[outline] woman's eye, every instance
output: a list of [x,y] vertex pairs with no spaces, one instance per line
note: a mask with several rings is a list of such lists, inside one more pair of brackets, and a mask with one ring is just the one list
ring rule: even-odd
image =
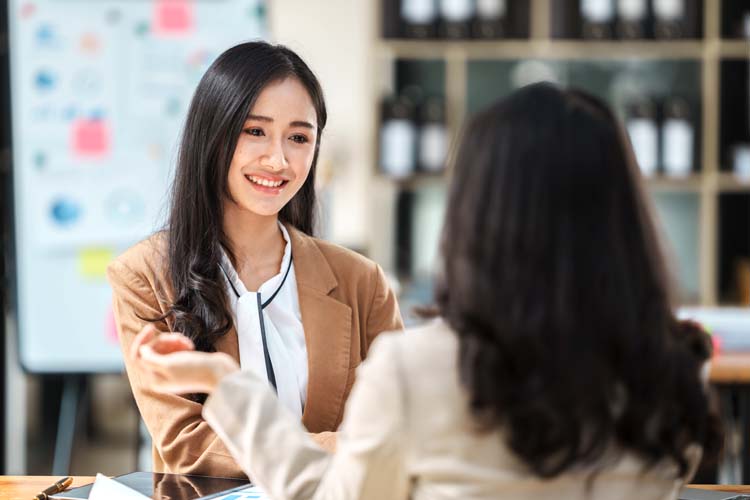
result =
[[260,136],[264,135],[263,130],[258,128],[249,128],[244,130],[246,133],[252,136]]
[[292,142],[293,141],[299,144],[303,144],[308,142],[308,140],[306,136],[300,134],[296,134],[291,137]]

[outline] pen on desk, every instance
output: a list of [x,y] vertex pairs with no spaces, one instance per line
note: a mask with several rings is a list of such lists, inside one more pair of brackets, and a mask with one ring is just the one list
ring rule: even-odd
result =
[[52,486],[47,488],[35,496],[33,500],[48,500],[49,495],[53,495],[63,491],[71,485],[73,481],[73,477],[65,477],[55,482]]

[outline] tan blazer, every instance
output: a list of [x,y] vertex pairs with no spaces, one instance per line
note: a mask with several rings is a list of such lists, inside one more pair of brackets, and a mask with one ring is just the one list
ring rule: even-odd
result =
[[[675,464],[668,459],[652,465],[633,452],[616,453],[614,449],[597,464],[577,467],[553,479],[542,479],[532,474],[526,464],[506,445],[506,430],[501,427],[481,433],[469,409],[468,395],[458,380],[458,338],[446,324],[436,321],[401,335],[382,335],[376,341],[366,362],[361,365],[340,430],[336,454],[325,453],[310,439],[296,419],[283,409],[265,382],[250,372],[238,372],[224,378],[205,404],[202,415],[223,440],[252,480],[276,500],[439,500],[456,499],[493,500],[498,499],[531,500],[586,499],[597,500],[674,500],[687,478],[677,477]],[[695,445],[689,452],[692,471],[700,460],[700,449]]]
[[[309,432],[317,434],[318,443],[325,446],[332,436],[325,431],[335,431],[341,421],[344,405],[354,381],[355,369],[366,356],[372,340],[383,331],[403,328],[397,302],[379,266],[354,252],[308,236],[286,225],[290,235],[302,318],[308,354],[308,388],[302,423]],[[227,450],[201,416],[202,405],[179,396],[159,394],[144,386],[126,361],[126,368],[136,402],[153,440],[154,471],[237,477],[245,476]],[[107,275],[113,290],[113,308],[122,349],[127,353],[134,337],[147,322],[140,318],[156,317],[165,313],[175,296],[166,272],[166,233],[158,233],[131,248],[109,265]],[[217,350],[229,354],[239,362],[237,330],[232,329],[217,342]],[[160,330],[171,331],[169,322],[156,323]]]

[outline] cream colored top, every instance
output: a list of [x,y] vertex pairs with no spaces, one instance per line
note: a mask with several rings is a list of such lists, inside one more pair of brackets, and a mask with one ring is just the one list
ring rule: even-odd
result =
[[336,454],[331,455],[321,450],[307,435],[297,419],[280,405],[264,380],[245,372],[232,375],[223,380],[204,406],[203,415],[251,479],[274,499],[370,499],[374,500],[429,499],[554,499],[655,500],[674,499],[685,481],[674,478],[674,466],[660,465],[644,471],[643,462],[627,452],[616,463],[600,470],[589,491],[586,486],[587,470],[567,473],[553,480],[542,480],[532,475],[505,445],[501,430],[486,434],[475,433],[468,409],[466,395],[458,383],[457,366],[457,338],[443,322],[436,321],[402,335],[382,335],[373,345],[370,355],[358,370],[358,377],[348,402],[339,435]]

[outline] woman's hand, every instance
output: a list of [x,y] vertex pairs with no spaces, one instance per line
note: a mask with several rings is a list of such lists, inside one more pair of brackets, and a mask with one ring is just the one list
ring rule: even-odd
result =
[[226,353],[212,353],[196,352],[191,340],[178,333],[160,333],[153,325],[149,324],[141,330],[134,340],[129,353],[133,366],[136,366],[145,383],[153,389],[160,392],[180,394],[191,393],[211,393],[224,376],[239,370],[238,364]]

